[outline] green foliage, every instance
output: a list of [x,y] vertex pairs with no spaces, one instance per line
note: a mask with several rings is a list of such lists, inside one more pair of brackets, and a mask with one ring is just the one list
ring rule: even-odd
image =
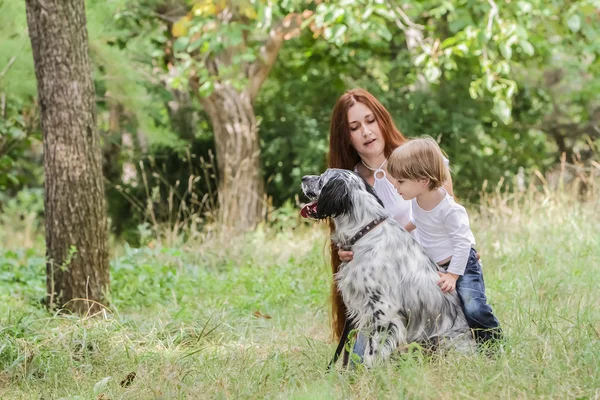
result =
[[0,118],[0,204],[7,200],[2,194],[13,194],[25,184],[33,184],[34,186],[40,182],[41,171],[39,154],[30,151],[33,144],[40,146],[41,134],[36,127],[32,126],[37,121],[33,120],[27,105],[18,98],[7,96],[7,104],[4,109],[5,118]]
[[[0,72],[4,72],[4,75],[0,76],[0,93],[5,92],[14,99],[27,100],[31,101],[37,92],[37,85],[33,63],[33,58],[29,39],[24,2],[17,2],[6,0],[0,0],[0,37],[2,37],[2,41],[0,45]],[[14,61],[10,65],[10,61],[14,57]]]
[[25,3],[0,1],[0,35],[3,39],[0,45],[0,205],[6,200],[3,195],[12,194],[24,184],[39,184],[40,169],[37,165],[39,161],[39,156],[30,152],[32,144],[37,144],[41,138],[41,134],[36,126],[35,109],[33,101],[37,88],[30,44],[27,32],[27,25],[25,15]]
[[378,42],[392,40],[392,35],[386,23],[390,18],[389,6],[385,2],[371,0],[309,3],[295,0],[276,3],[257,1],[216,1],[196,0],[189,2],[191,6],[188,12],[175,22],[170,29],[173,41],[172,49],[176,63],[167,67],[173,76],[171,84],[178,88],[191,80],[197,82],[199,95],[205,97],[212,93],[215,83],[229,84],[241,92],[248,87],[248,71],[261,62],[266,62],[262,49],[271,37],[281,35],[284,42],[304,31],[310,31],[316,37],[320,37],[328,43],[340,46],[359,41],[370,41],[372,45]]
[[[597,0],[547,2],[536,0],[503,3],[453,0],[447,2],[345,1],[309,2],[291,0],[282,2],[244,1],[235,2],[195,0],[184,3],[149,0],[87,1],[86,6],[97,99],[99,129],[105,143],[109,206],[114,232],[133,233],[126,238],[136,244],[137,226],[150,221],[146,205],[153,195],[141,183],[140,161],[146,169],[150,189],[161,195],[153,201],[159,224],[174,217],[166,199],[179,180],[176,192],[183,197],[189,175],[203,175],[198,160],[214,148],[211,128],[195,94],[188,92],[188,77],[196,78],[201,95],[209,95],[217,83],[230,83],[241,90],[248,83],[244,74],[249,65],[259,60],[259,49],[269,33],[284,20],[291,23],[277,60],[254,103],[259,129],[263,176],[274,205],[294,204],[302,175],[324,170],[327,150],[330,113],[338,96],[347,88],[362,86],[374,93],[391,112],[400,128],[409,137],[428,135],[435,137],[450,157],[458,196],[475,199],[486,180],[488,188],[522,170],[547,170],[565,151],[568,160],[597,160],[600,76],[600,23]],[[5,95],[6,105],[0,127],[0,203],[4,202],[23,186],[42,187],[38,120],[35,99],[36,88],[23,3],[2,1],[0,7],[0,32],[5,39],[0,45],[0,72],[16,57],[0,80],[0,96]],[[125,162],[138,167],[138,187],[120,181]],[[214,188],[214,176],[193,189],[200,200]],[[117,133],[111,130],[110,110],[116,105],[120,110]],[[205,61],[231,56],[215,73]],[[123,131],[134,137],[134,149],[120,147]],[[218,16],[225,6],[233,7],[228,23]],[[16,143],[9,154],[1,150],[6,139]],[[183,117],[172,112],[178,107],[190,109]],[[187,104],[179,95],[188,94]]]
[[510,129],[491,114],[491,98],[486,101],[472,99],[468,94],[467,77],[463,80],[442,81],[436,89],[436,96],[432,97],[430,92],[402,92],[391,97],[386,93],[382,93],[380,97],[389,105],[401,130],[408,136],[415,137],[426,135],[437,139],[450,160],[455,190],[458,196],[474,200],[478,196],[484,182],[498,182],[516,175],[521,168],[527,171],[543,168],[551,162],[548,156],[546,137],[540,132],[528,127],[532,111],[526,91],[522,92],[514,100],[513,113],[514,126]]
[[[263,162],[263,172],[267,186],[267,194],[272,197],[276,205],[280,205],[287,199],[293,199],[299,192],[301,177],[306,174],[314,174],[322,172],[326,166],[330,114],[336,100],[345,89],[344,75],[361,72],[353,64],[347,63],[349,49],[341,48],[323,41],[316,40],[306,31],[298,40],[290,42],[283,48],[278,61],[271,73],[271,78],[265,83],[257,100],[255,110],[260,119],[260,133],[261,155]],[[298,79],[288,79],[293,75]]]

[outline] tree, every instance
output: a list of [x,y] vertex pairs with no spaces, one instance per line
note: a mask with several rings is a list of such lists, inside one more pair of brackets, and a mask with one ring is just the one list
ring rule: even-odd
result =
[[170,29],[176,40],[173,49],[178,59],[187,59],[188,63],[173,65],[172,73],[185,76],[186,84],[199,99],[211,122],[214,132],[219,185],[218,192],[220,222],[226,227],[244,230],[254,227],[260,220],[264,209],[264,187],[260,164],[260,150],[258,138],[258,125],[254,110],[253,103],[275,61],[285,37],[298,29],[303,16],[295,13],[284,13],[279,20],[257,27],[263,20],[259,21],[254,6],[249,2],[203,1],[196,2],[191,10]]
[[44,150],[46,243],[47,249],[47,301],[50,306],[58,305],[79,313],[95,311],[101,307],[96,303],[105,303],[109,282],[108,238],[100,146],[96,123],[95,91],[91,75],[84,0],[26,0],[27,18],[37,80]]

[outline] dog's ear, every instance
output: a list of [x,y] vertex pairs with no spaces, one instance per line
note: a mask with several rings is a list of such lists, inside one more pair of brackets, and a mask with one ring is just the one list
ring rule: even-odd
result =
[[383,207],[385,207],[382,201],[378,196],[375,191],[373,187],[370,185],[363,179],[364,184],[367,192],[374,196],[378,203]]
[[317,218],[322,219],[328,217],[335,217],[350,212],[351,208],[351,201],[349,189],[346,180],[339,178],[331,178],[321,190],[317,204]]

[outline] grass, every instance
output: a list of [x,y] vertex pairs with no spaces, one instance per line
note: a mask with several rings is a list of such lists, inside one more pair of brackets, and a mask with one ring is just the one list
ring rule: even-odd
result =
[[471,211],[471,219],[484,267],[488,297],[506,333],[505,351],[494,358],[478,355],[423,355],[418,351],[371,370],[324,372],[335,345],[330,338],[328,294],[330,278],[327,260],[324,226],[291,225],[279,231],[260,230],[243,238],[189,243],[168,247],[154,243],[139,249],[115,247],[112,263],[111,313],[105,318],[90,319],[52,315],[38,306],[45,290],[43,249],[38,238],[30,239],[31,247],[19,246],[19,228],[0,225],[0,239],[7,245],[0,250],[0,399],[103,399],[290,398],[299,399],[362,398],[562,398],[600,399],[600,305],[596,291],[600,284],[600,207],[597,201],[575,202],[566,192],[540,193],[532,191],[517,195],[496,194],[483,200],[483,205]]

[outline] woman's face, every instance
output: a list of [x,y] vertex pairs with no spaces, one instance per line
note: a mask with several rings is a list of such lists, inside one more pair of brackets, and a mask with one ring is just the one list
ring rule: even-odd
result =
[[350,132],[350,141],[353,147],[359,154],[361,158],[377,156],[384,152],[385,142],[378,123],[373,112],[367,106],[358,102],[348,110],[348,121]]

